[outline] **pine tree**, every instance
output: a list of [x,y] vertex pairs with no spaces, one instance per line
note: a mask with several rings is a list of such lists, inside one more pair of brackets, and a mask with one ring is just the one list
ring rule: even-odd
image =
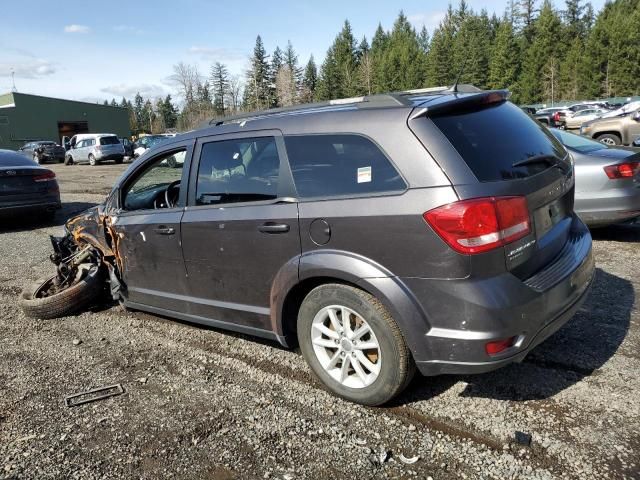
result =
[[228,97],[229,85],[229,77],[227,68],[224,64],[217,62],[212,66],[210,79],[213,90],[214,99],[213,104],[214,110],[217,115],[225,115],[227,108],[225,101]]
[[[542,72],[552,67],[552,73],[556,70],[562,55],[560,42],[562,27],[559,16],[554,10],[549,0],[545,0],[540,11],[540,15],[536,20],[534,26],[534,34],[532,42],[525,55],[521,77],[519,83],[519,89],[521,93],[521,101],[527,103],[544,101],[544,87],[540,77]],[[548,72],[550,78],[554,75]]]
[[110,101],[110,106],[115,107],[117,107],[118,106],[118,102],[114,99],[116,98],[112,98],[111,103]]
[[424,24],[420,32],[418,39],[420,47],[425,55],[429,54],[430,40],[429,34],[425,25],[424,27]]
[[488,86],[493,89],[501,89],[508,88],[514,92],[514,100],[517,100],[517,91],[516,83],[519,67],[519,57],[518,44],[516,40],[512,24],[506,15],[499,25],[496,33],[496,37],[491,52],[491,57],[489,63],[489,69]]
[[258,110],[268,108],[272,105],[273,98],[271,88],[270,67],[267,60],[267,55],[261,37],[258,35],[256,39],[253,55],[250,61],[250,67],[247,73],[243,100],[244,108],[248,110]]
[[586,5],[582,5],[582,0],[565,0],[565,9],[562,13],[566,26],[567,41],[571,41],[577,37],[583,38],[586,33],[586,30],[584,22],[584,13],[586,9]]
[[348,20],[346,20],[341,31],[328,51],[322,66],[320,74],[320,80],[318,88],[318,94],[319,98],[324,100],[328,99],[350,97],[356,95],[358,88],[356,74],[357,67],[356,50],[356,43],[352,33],[351,26]]
[[491,39],[491,30],[489,18],[485,10],[478,16],[467,8],[461,22],[453,44],[453,61],[455,75],[461,72],[460,83],[470,83],[480,88],[486,88],[488,81],[489,55]]
[[158,116],[162,118],[164,125],[165,129],[175,128],[177,120],[177,108],[173,105],[171,95],[169,94],[164,98],[166,99],[158,101]]
[[382,57],[380,85],[383,91],[392,91],[414,89],[423,86],[425,76],[424,71],[424,54],[420,46],[417,34],[402,11],[401,11],[395,22],[388,40],[388,47]]
[[536,19],[536,4],[537,0],[518,0],[518,21],[517,23],[520,28],[526,44],[531,43],[534,33],[534,23]]
[[294,76],[297,85],[300,81],[302,76],[302,70],[299,66],[298,61],[298,56],[295,51],[292,45],[291,41],[288,41],[286,49],[284,53],[284,64],[290,69]]
[[443,86],[451,84],[454,80],[457,73],[452,66],[454,44],[454,40],[456,31],[454,18],[455,14],[450,4],[444,19],[440,23],[433,33],[431,41],[429,55],[427,59],[427,86]]
[[372,88],[373,92],[379,93],[384,91],[385,78],[386,74],[383,69],[383,60],[389,45],[389,36],[379,23],[372,40],[369,57],[370,59],[372,74]]
[[573,40],[560,66],[560,98],[564,100],[576,100],[580,98],[585,90],[585,73],[583,68],[583,62],[582,58],[584,53],[584,47],[582,39],[576,36]]
[[135,120],[134,128],[131,129],[137,133],[141,133],[144,129],[144,100],[139,91],[135,96],[132,110],[134,114]]
[[316,65],[312,54],[305,68],[305,69],[302,81],[302,91],[301,96],[303,102],[311,102],[314,98],[316,90],[317,84],[317,80],[318,74]]

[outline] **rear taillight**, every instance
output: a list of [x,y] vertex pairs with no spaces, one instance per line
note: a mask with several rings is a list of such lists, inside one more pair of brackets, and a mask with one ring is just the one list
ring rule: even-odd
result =
[[560,114],[559,112],[555,112],[553,115],[553,119],[555,122],[559,122],[560,120]]
[[54,172],[52,171],[51,171],[46,172],[46,173],[34,176],[33,178],[34,182],[44,182],[51,181],[55,180],[56,176]]
[[628,162],[615,165],[612,165],[604,167],[604,170],[607,176],[611,179],[615,179],[630,178],[637,174],[640,169],[640,162]]
[[438,207],[423,214],[425,220],[446,243],[456,251],[463,254],[476,254],[488,251],[505,245],[521,238],[529,234],[531,229],[528,207],[525,197],[489,197],[460,201]]

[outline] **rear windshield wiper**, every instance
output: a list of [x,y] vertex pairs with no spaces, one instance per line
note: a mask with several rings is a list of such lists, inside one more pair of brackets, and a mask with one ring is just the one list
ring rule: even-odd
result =
[[516,167],[539,163],[546,163],[551,166],[559,168],[565,173],[569,170],[565,164],[559,158],[554,155],[550,154],[542,154],[540,155],[536,155],[513,163],[511,167]]

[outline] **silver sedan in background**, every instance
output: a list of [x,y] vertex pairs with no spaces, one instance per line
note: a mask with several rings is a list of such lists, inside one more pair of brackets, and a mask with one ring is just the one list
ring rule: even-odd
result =
[[589,227],[601,227],[634,219],[640,216],[640,152],[636,149],[621,147],[612,147],[562,130],[550,129],[556,138],[569,150],[575,162],[575,211]]

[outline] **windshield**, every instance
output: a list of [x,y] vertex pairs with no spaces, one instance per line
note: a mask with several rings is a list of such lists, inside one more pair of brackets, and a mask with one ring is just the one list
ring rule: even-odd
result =
[[581,136],[558,129],[552,129],[551,131],[556,138],[566,147],[582,153],[586,153],[607,148],[606,145],[596,141],[591,140]]

